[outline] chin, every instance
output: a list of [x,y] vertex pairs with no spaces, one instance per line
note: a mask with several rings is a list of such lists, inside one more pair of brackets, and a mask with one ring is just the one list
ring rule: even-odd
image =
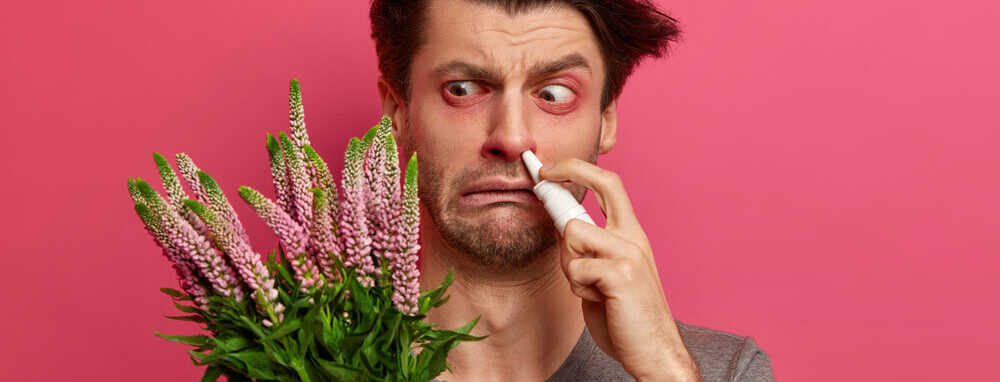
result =
[[441,229],[445,240],[470,256],[474,262],[498,271],[511,271],[524,267],[531,263],[546,250],[555,245],[555,228],[550,221],[540,220],[537,216],[522,210],[522,213],[491,213],[487,216],[478,216],[474,218],[449,218]]

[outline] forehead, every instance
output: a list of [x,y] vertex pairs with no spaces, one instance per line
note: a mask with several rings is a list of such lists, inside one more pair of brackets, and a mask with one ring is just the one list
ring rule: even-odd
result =
[[428,70],[441,63],[457,60],[495,69],[510,76],[525,72],[533,66],[573,54],[582,56],[593,70],[595,76],[603,73],[603,64],[597,39],[585,16],[580,12],[564,4],[538,7],[515,14],[509,14],[500,7],[462,0],[432,0],[426,12],[423,43],[414,57],[412,68]]

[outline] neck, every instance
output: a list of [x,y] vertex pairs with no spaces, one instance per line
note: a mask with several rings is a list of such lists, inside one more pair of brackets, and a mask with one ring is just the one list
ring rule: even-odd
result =
[[470,262],[469,257],[446,244],[430,222],[424,221],[420,283],[423,288],[431,288],[440,284],[450,269],[454,269],[454,281],[445,294],[451,296],[447,303],[428,312],[427,320],[443,329],[455,329],[480,316],[479,322],[472,331],[472,335],[489,337],[480,341],[462,343],[448,354],[448,360],[453,372],[445,371],[438,379],[451,381],[512,380],[544,380],[553,374],[565,360],[577,342],[585,326],[582,315],[580,299],[572,293],[559,263],[559,249],[554,247],[546,251],[533,263],[521,269],[502,274]]

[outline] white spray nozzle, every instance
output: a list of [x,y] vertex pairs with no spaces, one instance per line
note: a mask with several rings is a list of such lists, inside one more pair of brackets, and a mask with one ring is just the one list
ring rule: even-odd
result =
[[538,172],[542,165],[532,151],[526,149],[521,155],[526,166],[536,185],[533,188],[533,192],[542,202],[545,209],[552,218],[557,229],[562,235],[568,220],[577,219],[591,224],[596,225],[583,208],[569,191],[556,182],[540,180]]
[[524,162],[532,178],[535,183],[540,183],[539,174],[539,170],[542,166],[542,164],[539,160],[534,154],[531,150],[525,150],[521,155]]

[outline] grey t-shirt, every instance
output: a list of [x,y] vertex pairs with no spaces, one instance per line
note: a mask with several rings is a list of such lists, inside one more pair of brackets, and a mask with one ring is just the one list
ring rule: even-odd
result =
[[[697,365],[703,382],[737,382],[774,381],[770,359],[751,336],[743,337],[725,332],[687,324],[675,319],[680,334],[685,346]],[[578,382],[635,381],[633,377],[627,373],[619,362],[605,353],[598,347],[585,327],[578,342],[568,357],[555,373],[546,380],[550,382]]]
[[[734,334],[683,323],[679,320],[675,320],[683,342],[697,365],[703,382],[714,382],[719,381],[736,382],[774,381],[770,359],[751,336],[741,337]],[[552,382],[572,381],[576,382],[601,381],[635,381],[633,377],[627,373],[619,362],[606,354],[597,346],[586,327],[578,342],[567,359],[547,381]]]

